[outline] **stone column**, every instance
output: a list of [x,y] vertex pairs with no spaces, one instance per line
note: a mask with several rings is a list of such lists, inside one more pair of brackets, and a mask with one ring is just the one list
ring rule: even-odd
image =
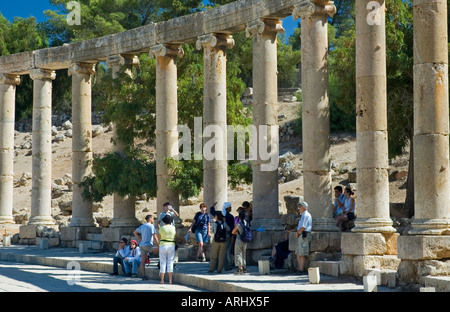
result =
[[95,72],[95,64],[83,63],[76,63],[69,66],[69,75],[72,76],[72,120],[73,128],[72,151],[73,156],[72,161],[73,195],[72,208],[72,218],[69,226],[95,226],[92,208],[92,203],[84,200],[81,194],[83,190],[77,185],[82,181],[84,177],[90,175],[92,171],[92,135],[91,112],[91,77]]
[[[113,218],[110,227],[135,227],[140,224],[135,215],[135,198],[127,196],[126,197],[122,197],[117,194],[113,194]],[[127,75],[132,76],[132,67],[139,65],[139,60],[137,56],[131,55],[115,55],[107,58],[107,62],[106,63],[107,67],[111,69],[113,78],[118,78],[120,71],[123,70]],[[117,138],[116,127],[113,127],[114,152],[123,154],[124,146],[122,142]],[[126,67],[122,66],[126,65]]]
[[163,210],[163,204],[169,201],[171,205],[179,214],[179,194],[166,185],[167,181],[170,177],[170,173],[165,161],[166,158],[177,157],[179,151],[171,148],[177,146],[178,138],[178,133],[177,129],[178,121],[177,82],[177,57],[182,57],[184,52],[179,45],[156,45],[151,48],[150,53],[150,57],[155,57],[156,61],[156,154],[157,195],[157,214],[159,215]]
[[20,77],[16,75],[0,74],[0,158],[0,224],[15,224],[12,214],[13,210],[13,191],[14,169],[14,133],[15,111],[15,97],[16,87],[20,82]]
[[369,274],[375,268],[379,270],[388,269],[395,270],[400,262],[397,256],[397,238],[399,234],[395,233],[389,213],[388,151],[387,138],[387,110],[386,75],[385,18],[385,0],[374,1],[364,0],[356,2],[356,92],[357,130],[357,189],[356,208],[357,218],[352,233],[341,233],[341,252],[340,273],[344,275],[349,274],[361,277]]
[[446,1],[432,0],[414,1],[414,156],[415,217],[411,234],[441,234],[445,232],[449,235],[450,209],[449,150],[449,117],[448,80],[447,9]]
[[29,225],[50,225],[54,223],[51,213],[51,208],[52,160],[52,148],[51,144],[52,140],[51,127],[52,95],[52,80],[56,79],[55,71],[44,69],[34,69],[30,71],[30,76],[33,81],[33,106],[32,139],[32,180],[31,211]]
[[414,282],[424,284],[424,278],[428,275],[449,275],[448,266],[444,262],[450,258],[450,209],[449,154],[449,130],[448,63],[447,2],[439,0],[413,1],[414,22],[414,163],[415,212],[411,230],[408,234],[400,236],[398,240],[398,257],[402,260],[399,267],[399,280],[408,283]]
[[390,217],[389,208],[388,151],[387,114],[386,73],[385,15],[385,0],[374,1],[364,0],[356,2],[356,106],[357,150],[356,154],[357,172],[357,198],[356,202],[357,216],[353,232],[395,233]]
[[203,139],[203,183],[204,187],[203,196],[204,201],[208,207],[212,206],[217,201],[216,207],[220,210],[227,199],[227,122],[226,63],[226,48],[231,49],[234,45],[234,41],[231,36],[219,34],[208,34],[198,38],[196,47],[199,51],[203,46],[204,58],[203,125],[204,126]]
[[294,8],[293,15],[294,19],[301,18],[302,63],[302,118],[304,197],[309,206],[309,210],[313,219],[313,230],[320,231],[336,231],[337,227],[332,217],[332,183],[330,165],[330,148],[329,144],[330,128],[330,120],[328,90],[328,54],[327,21],[328,15],[332,16],[337,11],[332,1],[327,2],[324,7],[316,5],[311,1],[303,1]]
[[275,19],[262,19],[249,23],[246,30],[247,37],[253,34],[253,124],[255,132],[252,137],[255,155],[252,167],[253,173],[253,216],[252,227],[258,228],[260,226],[268,230],[283,230],[279,216],[278,201],[278,159],[279,155],[278,111],[277,66],[277,34],[284,31],[280,20]]

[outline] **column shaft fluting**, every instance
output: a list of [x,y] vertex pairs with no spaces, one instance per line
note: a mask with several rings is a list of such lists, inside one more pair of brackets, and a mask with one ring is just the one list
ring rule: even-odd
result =
[[[138,225],[140,224],[136,217],[135,208],[135,197],[127,196],[123,197],[113,193],[113,216],[110,227],[130,227]],[[132,67],[138,65],[139,63],[137,56],[131,55],[115,55],[108,57],[106,64],[108,68],[112,71],[112,77],[117,79],[120,75],[120,71],[122,70],[132,78]],[[113,129],[113,134],[114,146],[113,151],[120,154],[124,153],[125,145],[118,139],[116,126],[114,124]]]
[[52,140],[51,126],[52,98],[52,82],[55,78],[55,72],[50,70],[40,69],[35,69],[30,72],[30,76],[33,81],[33,110],[32,133],[32,181],[31,210],[30,219],[28,224],[54,224],[51,214],[51,195],[52,173],[52,148],[51,144]]
[[388,150],[387,115],[386,70],[385,18],[385,0],[379,0],[371,13],[376,14],[373,21],[368,19],[368,12],[367,7],[370,0],[356,1],[356,113],[357,143],[356,147],[357,179],[357,218],[353,232],[395,232],[389,212]]
[[234,47],[234,40],[228,36],[216,34],[218,35],[209,34],[198,38],[197,43],[197,49],[200,50],[203,46],[204,64],[203,116],[203,200],[208,206],[212,206],[217,201],[216,207],[220,209],[227,198],[228,194],[227,189],[228,182],[227,177],[227,103],[226,80],[226,49]]
[[0,74],[0,224],[15,223],[12,215],[13,209],[13,195],[14,173],[14,133],[15,111],[15,101],[16,85],[20,83],[20,78],[14,75]]
[[280,20],[263,19],[247,24],[247,36],[253,35],[253,125],[256,131],[252,137],[252,143],[255,147],[256,156],[252,164],[253,177],[253,217],[252,226],[257,227],[261,226],[269,230],[279,230],[282,223],[279,219],[278,198],[278,159],[279,155],[278,108],[277,63],[277,34],[284,31]]
[[293,14],[295,18],[301,17],[302,68],[302,135],[303,157],[304,197],[309,206],[309,210],[313,218],[313,230],[333,231],[337,230],[332,218],[332,183],[330,165],[330,147],[329,143],[330,129],[330,119],[328,91],[329,87],[328,76],[328,52],[327,21],[328,15],[333,15],[336,9],[332,4],[321,7],[316,5],[311,1],[304,1],[295,7]]
[[95,64],[79,63],[77,64],[72,64],[69,69],[69,73],[72,77],[72,120],[73,128],[72,151],[72,163],[73,195],[72,208],[72,218],[69,226],[95,226],[92,207],[92,203],[85,200],[82,196],[82,190],[78,185],[84,178],[92,173],[92,134],[91,111],[91,77],[95,72]]
[[414,1],[414,138],[414,180],[415,214],[411,234],[441,234],[446,231],[449,233],[450,223],[450,199],[449,160],[449,120],[448,77],[447,2],[438,0],[428,0],[424,1]]
[[150,53],[150,57],[155,57],[156,61],[156,164],[157,186],[157,214],[159,215],[163,210],[163,203],[168,202],[179,214],[179,197],[178,193],[167,186],[167,182],[171,175],[168,167],[165,162],[166,158],[178,157],[178,149],[174,148],[178,146],[178,129],[177,131],[178,119],[177,80],[177,57],[182,57],[183,51],[180,46],[162,45],[158,45],[151,48]]

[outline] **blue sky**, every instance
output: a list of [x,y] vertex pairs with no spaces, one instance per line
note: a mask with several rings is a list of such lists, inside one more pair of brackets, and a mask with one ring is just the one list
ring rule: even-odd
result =
[[[40,22],[45,20],[45,16],[43,14],[44,11],[50,9],[54,10],[56,8],[49,4],[49,0],[0,0],[0,11],[4,17],[11,21],[12,21],[15,16],[26,18],[32,16],[36,17],[37,21]],[[296,28],[299,20],[295,20],[290,16],[283,20],[283,26],[285,30],[286,37],[289,37],[292,33],[294,28]]]

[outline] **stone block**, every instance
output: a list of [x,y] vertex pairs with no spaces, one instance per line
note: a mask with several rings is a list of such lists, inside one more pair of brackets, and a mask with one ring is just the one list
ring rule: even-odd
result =
[[436,292],[446,292],[446,293],[450,292],[450,276],[428,276],[424,278],[426,288],[434,288]]
[[77,240],[77,228],[75,227],[62,227],[60,231],[60,239],[63,241],[73,241]]
[[24,225],[20,227],[19,237],[22,239],[35,239],[37,236],[37,226],[35,225]]
[[433,287],[420,287],[419,292],[436,292],[435,288]]
[[41,249],[45,250],[49,248],[49,239],[47,238],[40,238],[36,241],[39,241],[40,250]]
[[312,268],[308,268],[308,272],[309,282],[312,284],[319,284],[320,282],[320,274],[319,269],[318,267],[314,267]]
[[311,235],[312,235],[310,245],[310,252],[320,251],[324,251],[328,249],[330,238],[329,232],[312,232]]
[[368,275],[363,277],[364,291],[365,292],[377,292],[377,276],[375,275]]
[[397,245],[398,251],[398,258],[402,259],[415,260],[435,259],[437,260],[442,259],[446,259],[450,258],[450,236],[446,235],[441,236],[425,235],[413,235],[409,236],[399,236]]
[[385,239],[387,249],[385,254],[388,255],[397,255],[397,240],[400,235],[399,233],[382,233],[382,234]]
[[270,273],[270,264],[269,260],[258,260],[258,264],[259,274],[262,275],[269,275]]
[[11,245],[11,236],[4,236],[2,237],[3,239],[3,246],[6,247],[12,246]]
[[88,242],[80,242],[78,243],[79,253],[83,253],[83,254],[88,252],[88,246],[89,248]]
[[341,240],[341,246],[342,254],[357,255],[382,255],[386,254],[387,248],[385,239],[382,234],[378,233],[342,233]]

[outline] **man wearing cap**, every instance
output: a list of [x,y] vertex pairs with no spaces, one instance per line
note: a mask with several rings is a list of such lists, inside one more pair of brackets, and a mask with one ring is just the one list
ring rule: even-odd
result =
[[312,219],[311,215],[308,211],[308,204],[305,202],[300,202],[298,205],[299,211],[301,215],[297,228],[296,235],[297,239],[298,238],[296,250],[295,251],[299,268],[299,274],[305,274],[305,268],[306,257],[309,256],[309,246],[311,239]]
[[[224,268],[226,270],[232,270],[233,268],[233,258],[231,254],[231,232],[227,232],[226,245]],[[224,216],[226,224],[227,224],[230,229],[234,229],[234,218],[232,214],[230,213],[232,208],[231,206],[232,206],[230,202],[224,202],[222,209],[222,215]],[[216,213],[215,209],[216,202],[210,209],[210,213],[214,218]]]

